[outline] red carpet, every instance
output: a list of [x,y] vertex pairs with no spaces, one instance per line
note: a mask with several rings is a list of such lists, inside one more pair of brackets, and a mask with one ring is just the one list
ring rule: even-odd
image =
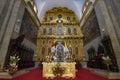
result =
[[[83,69],[78,70],[76,74],[76,78],[75,79],[69,78],[68,79],[62,78],[61,78],[47,79],[42,77],[42,70],[38,68],[38,69],[31,70],[31,71],[25,74],[12,79],[11,80],[109,80],[109,79],[99,76],[90,72],[89,70]],[[11,79],[0,79],[1,80],[9,80]],[[114,80],[120,80],[120,79],[111,79]]]

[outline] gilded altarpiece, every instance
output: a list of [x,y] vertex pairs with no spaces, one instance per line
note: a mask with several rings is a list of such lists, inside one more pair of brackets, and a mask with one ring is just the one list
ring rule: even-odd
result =
[[53,44],[54,42],[55,46],[59,43],[60,43],[65,47],[67,47],[70,54],[74,55],[78,58],[82,58],[84,56],[83,41],[83,34],[81,33],[81,29],[79,25],[79,21],[75,14],[74,13],[74,12],[64,7],[65,8],[61,7],[57,7],[59,8],[53,8],[52,10],[48,10],[43,18],[42,22],[40,23],[42,23],[39,29],[37,40],[36,59],[38,61],[44,58],[51,53],[52,44]]

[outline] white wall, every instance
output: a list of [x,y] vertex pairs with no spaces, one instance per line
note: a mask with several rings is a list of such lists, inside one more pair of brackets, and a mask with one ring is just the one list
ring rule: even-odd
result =
[[28,40],[26,39],[24,39],[22,43],[22,45],[25,45],[26,47],[31,49],[34,50],[34,53],[36,49],[36,45]]
[[97,53],[97,51],[98,47],[101,42],[101,41],[100,37],[99,37],[95,39],[86,45],[84,47],[85,56],[86,56],[88,60],[88,55],[87,51],[90,47],[94,47]]

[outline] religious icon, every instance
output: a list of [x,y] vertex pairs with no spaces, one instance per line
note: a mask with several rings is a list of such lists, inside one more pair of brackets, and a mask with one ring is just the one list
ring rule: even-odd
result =
[[63,27],[59,26],[57,32],[58,34],[62,34],[62,28]]
[[71,47],[67,48],[69,49],[69,53],[72,54],[72,48]]
[[62,43],[60,42],[58,42],[58,44],[56,46],[57,57],[57,61],[62,62],[64,61],[64,47]]
[[72,29],[68,28],[68,34],[71,34],[71,30]]
[[43,34],[46,34],[46,28],[43,28]]
[[73,30],[74,34],[77,34],[77,29],[75,27]]
[[49,28],[49,34],[52,34],[52,28]]

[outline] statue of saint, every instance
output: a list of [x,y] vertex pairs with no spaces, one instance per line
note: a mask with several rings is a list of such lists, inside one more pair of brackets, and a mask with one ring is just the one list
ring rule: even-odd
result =
[[57,59],[58,62],[63,62],[64,60],[64,46],[59,42],[56,47]]

